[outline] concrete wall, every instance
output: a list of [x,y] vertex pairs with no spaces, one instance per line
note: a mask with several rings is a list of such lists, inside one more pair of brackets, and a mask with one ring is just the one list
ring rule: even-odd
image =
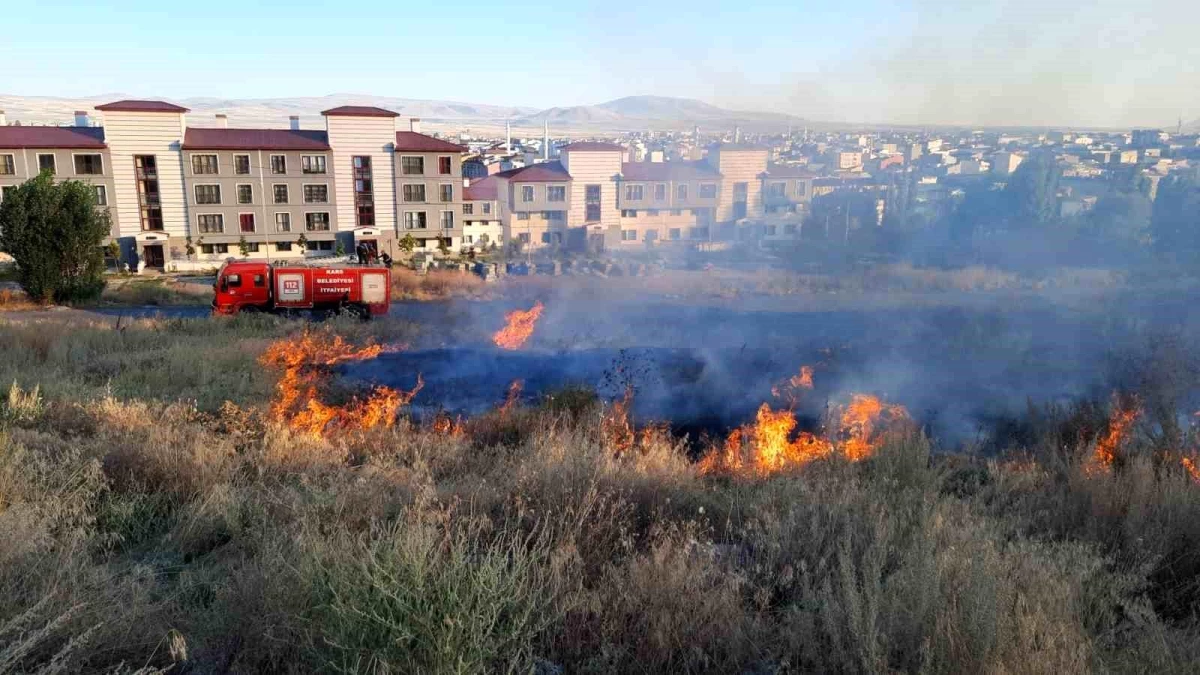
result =
[[[463,187],[461,154],[447,153],[425,153],[397,151],[394,160],[397,235],[401,237],[411,233],[414,238],[423,239],[443,237],[459,238],[463,231],[462,195]],[[427,229],[406,230],[404,212],[422,211],[426,212]],[[421,157],[424,161],[424,173],[420,175],[407,175],[402,173],[402,157]],[[423,185],[425,189],[425,202],[404,202],[404,185]],[[449,230],[442,229],[440,223],[441,211],[451,211],[454,215],[454,228]],[[451,157],[451,173],[439,174],[439,157]],[[441,201],[440,188],[444,185],[451,185],[452,199],[447,202]]]
[[185,117],[180,113],[161,113],[105,111],[102,116],[106,142],[111,160],[115,199],[111,200],[120,215],[120,235],[135,236],[141,233],[140,210],[135,176],[134,155],[155,155],[165,234],[176,244],[188,234],[188,213],[184,190],[182,159],[180,145],[184,131]]
[[[108,211],[112,226],[110,237],[120,237],[120,223],[119,214],[116,206],[115,185],[113,178],[112,160],[107,149],[34,149],[30,148],[4,149],[0,148],[0,156],[12,155],[14,174],[0,174],[0,203],[3,199],[3,188],[17,186],[36,176],[38,172],[38,155],[54,154],[56,167],[55,180],[76,180],[95,186],[103,186],[106,205],[97,205]],[[99,153],[102,163],[102,171],[99,175],[75,173],[74,155],[94,155]]]
[[[620,210],[617,197],[617,182],[615,178],[622,170],[622,151],[575,151],[565,150],[560,154],[560,159],[572,178],[568,192],[568,212],[567,221],[568,227],[599,226],[606,230],[618,228]],[[590,184],[600,185],[601,203],[600,220],[591,222],[586,221],[585,187]]]
[[391,117],[371,117],[328,115],[326,119],[329,145],[333,148],[332,170],[334,175],[336,214],[334,229],[340,232],[352,232],[357,225],[354,195],[352,158],[359,155],[371,157],[375,221],[374,226],[382,230],[395,232],[397,221],[393,148],[395,143],[396,121]]
[[714,149],[710,163],[723,175],[719,190],[719,201],[716,213],[717,222],[728,222],[733,220],[734,187],[736,183],[742,182],[747,184],[747,217],[756,217],[762,215],[761,174],[766,171],[768,155],[767,150],[751,149],[719,149]]

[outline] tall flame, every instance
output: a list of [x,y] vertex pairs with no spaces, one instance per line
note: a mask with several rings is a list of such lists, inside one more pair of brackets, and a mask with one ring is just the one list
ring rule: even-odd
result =
[[516,310],[509,312],[505,315],[506,326],[494,334],[492,338],[494,344],[502,349],[513,350],[520,349],[528,340],[531,336],[538,320],[541,316],[545,306],[539,301],[530,309],[526,311]]
[[1127,438],[1132,427],[1142,413],[1136,398],[1131,398],[1125,401],[1114,394],[1110,416],[1108,421],[1106,433],[1098,440],[1093,455],[1089,471],[1097,469],[1101,471],[1107,471],[1111,469],[1117,457],[1118,451]]
[[413,399],[423,386],[423,380],[419,375],[414,389],[407,392],[385,387],[375,387],[365,399],[356,397],[344,406],[328,405],[319,399],[319,387],[329,378],[329,369],[338,363],[368,359],[394,349],[372,344],[358,349],[346,342],[341,336],[315,335],[307,331],[296,338],[279,340],[268,347],[260,358],[261,364],[282,369],[283,373],[277,385],[277,395],[270,408],[272,417],[285,423],[294,430],[314,436],[320,436],[338,430],[364,430],[393,425],[398,411]]
[[615,455],[620,456],[633,448],[636,439],[633,427],[629,418],[629,412],[632,406],[633,390],[627,387],[623,398],[615,401],[606,409],[601,420],[601,434]]
[[511,382],[508,388],[505,400],[498,409],[501,416],[505,416],[519,403],[524,384],[523,379],[516,379]]
[[776,398],[786,401],[792,409],[797,406],[804,393],[813,389],[813,366],[803,365],[797,374],[772,388],[772,395]]

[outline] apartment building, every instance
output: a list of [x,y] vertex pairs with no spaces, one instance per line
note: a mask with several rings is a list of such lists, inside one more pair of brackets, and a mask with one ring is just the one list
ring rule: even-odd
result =
[[622,247],[791,233],[784,221],[795,220],[812,194],[811,180],[785,167],[768,167],[769,151],[763,147],[729,144],[712,145],[703,159],[662,162],[662,154],[647,154],[648,161],[630,162],[626,147],[608,142],[578,141],[557,148],[558,159],[514,168],[464,183],[463,146],[421,133],[419,119],[401,120],[396,112],[369,106],[342,106],[323,111],[325,129],[301,129],[297,117],[281,128],[230,128],[224,115],[189,126],[188,109],[163,101],[127,100],[96,106],[103,123],[96,126],[85,112],[77,113],[73,127],[0,127],[0,193],[46,169],[58,177],[84,180],[95,186],[98,205],[108,209],[124,259],[139,268],[186,269],[210,265],[232,255],[273,258],[333,255],[337,250],[352,251],[358,243],[395,255],[398,239],[411,235],[424,248],[483,248],[516,240],[527,246]]
[[463,203],[463,234],[462,247],[484,250],[493,246],[502,246],[506,243],[497,194],[498,179],[492,176],[472,180],[464,178]]
[[57,178],[83,181],[94,187],[97,205],[109,209],[112,218],[113,236],[117,236],[118,226],[113,201],[114,187],[111,156],[102,129],[90,126],[87,112],[76,112],[75,125],[67,127],[0,126],[0,204],[11,189],[45,171],[49,171]]
[[464,233],[462,156],[466,151],[465,147],[420,133],[420,120],[412,119],[408,131],[395,132],[394,163],[399,232],[401,237],[410,233],[424,248],[435,248],[441,245],[456,250],[464,243]]

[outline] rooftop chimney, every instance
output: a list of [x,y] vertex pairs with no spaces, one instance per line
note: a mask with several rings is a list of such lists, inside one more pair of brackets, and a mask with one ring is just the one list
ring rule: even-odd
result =
[[6,126],[7,124],[5,111],[4,110],[0,110],[0,126]]
[[74,112],[74,125],[77,127],[87,127],[91,125],[87,111],[77,111]]
[[300,128],[300,119],[298,115],[289,116],[289,128],[294,131],[298,131]]
[[223,129],[228,128],[228,122],[226,114],[219,113],[215,115],[217,128]]
[[410,131],[414,133],[421,133],[421,122],[420,118],[414,118],[410,118]]

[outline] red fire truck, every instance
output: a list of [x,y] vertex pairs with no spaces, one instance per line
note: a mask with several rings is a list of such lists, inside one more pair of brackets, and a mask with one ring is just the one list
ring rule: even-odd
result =
[[247,261],[227,261],[217,272],[214,288],[213,313],[231,316],[240,312],[287,312],[305,310],[343,311],[366,318],[386,314],[390,303],[390,273],[387,268],[366,266],[320,267],[273,265],[265,262]]

